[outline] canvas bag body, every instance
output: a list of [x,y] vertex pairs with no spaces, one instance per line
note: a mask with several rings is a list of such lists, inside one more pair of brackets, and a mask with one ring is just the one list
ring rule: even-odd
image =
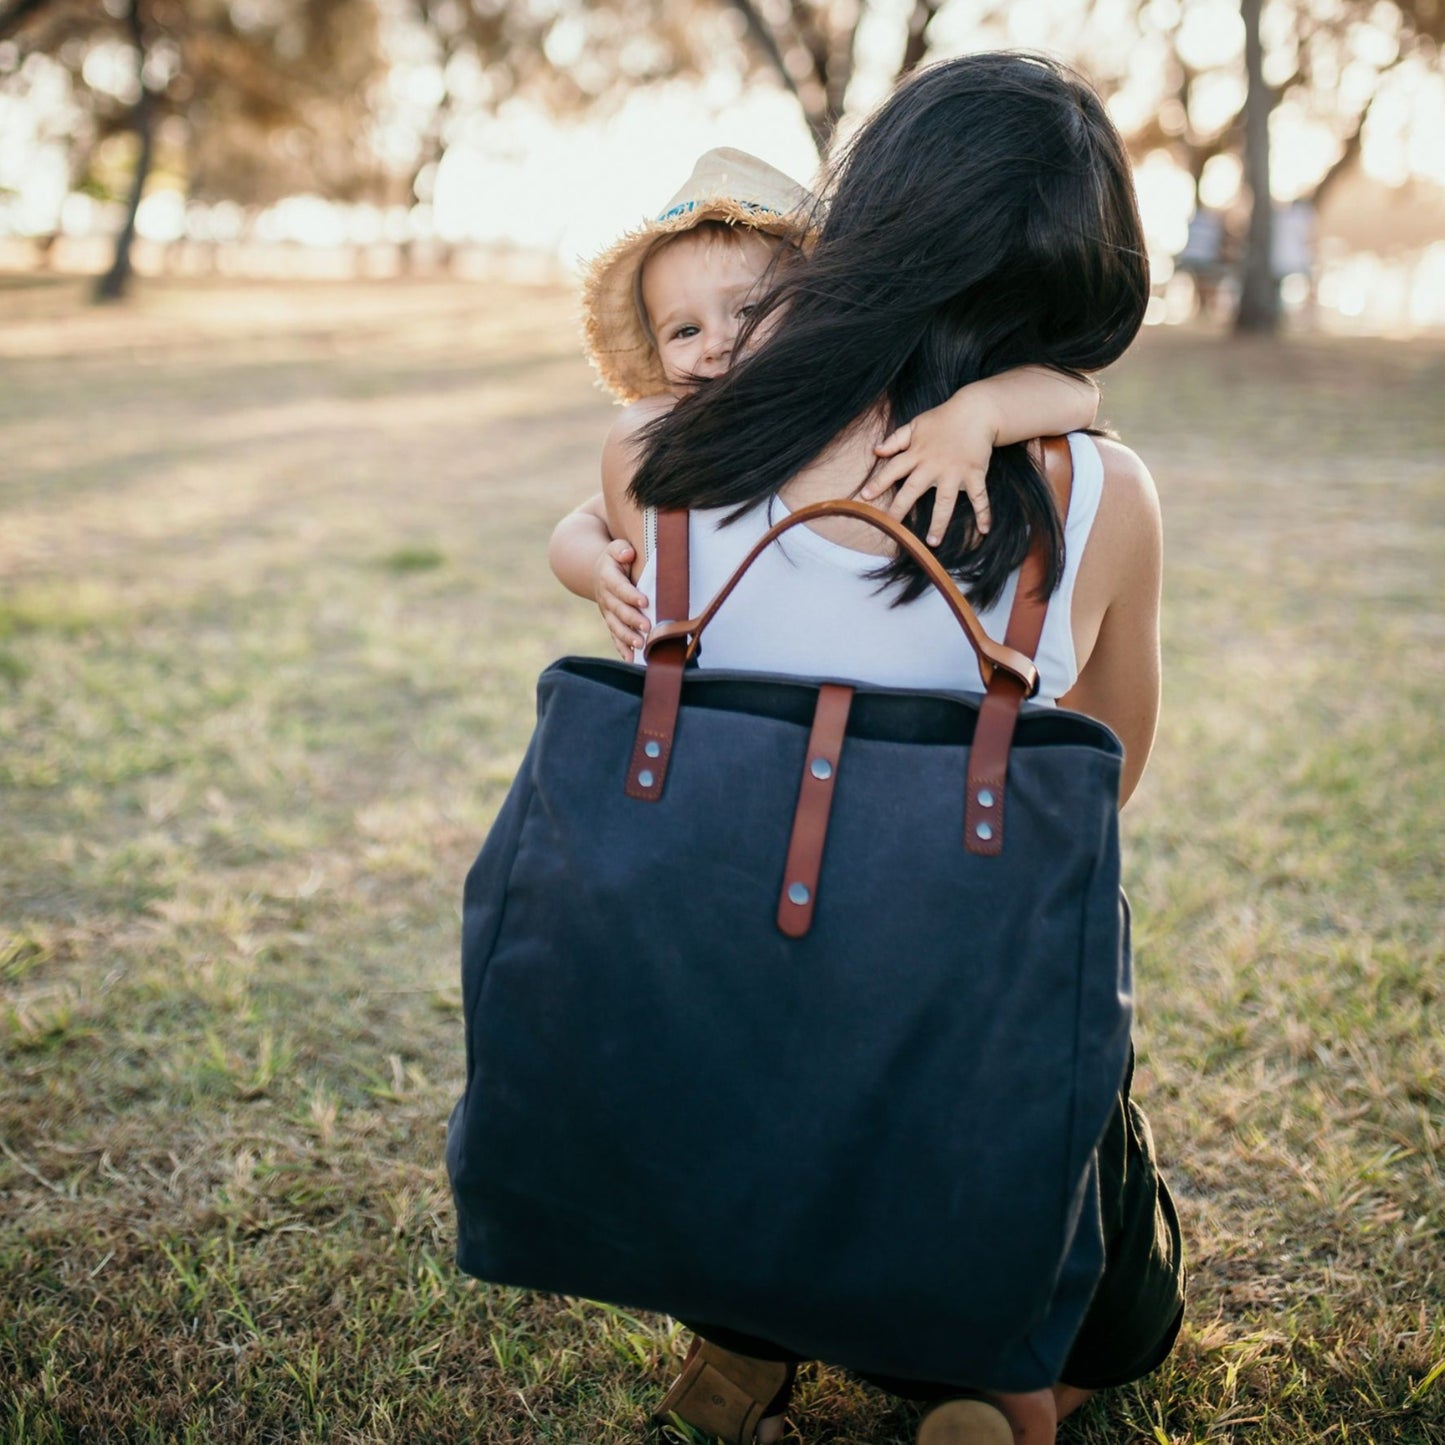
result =
[[537,728],[517,779],[466,884],[462,943],[467,1082],[448,1129],[447,1158],[458,1216],[460,1267],[484,1279],[696,1318],[773,1341],[801,1355],[873,1373],[1022,1390],[1054,1383],[1103,1266],[1093,1152],[1114,1104],[1128,1055],[1130,962],[1118,877],[1117,796],[1121,747],[1102,724],[1055,708],[1024,707],[1009,757],[1006,847],[987,858],[962,847],[964,787],[979,697],[854,687],[809,931],[787,938],[776,925],[779,891],[819,683],[715,671],[686,673],[666,784],[654,802],[623,795],[645,676],[632,665],[574,658],[552,665],[539,682]]

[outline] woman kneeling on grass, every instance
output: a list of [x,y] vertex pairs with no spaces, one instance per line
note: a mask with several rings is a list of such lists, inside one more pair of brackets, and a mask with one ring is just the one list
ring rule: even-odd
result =
[[[726,577],[777,513],[823,500],[857,496],[877,473],[876,446],[884,436],[969,383],[1026,364],[1093,372],[1121,356],[1139,328],[1149,290],[1145,249],[1125,152],[1096,94],[1072,72],[1044,59],[994,53],[938,64],[909,79],[859,133],[838,166],[815,251],[802,269],[785,275],[748,322],[757,345],[730,371],[654,425],[643,459],[618,448],[603,471],[610,529],[645,554],[644,507],[691,510],[693,585],[706,596],[708,577]],[[1121,804],[1136,787],[1151,748],[1159,697],[1158,610],[1161,546],[1156,492],[1142,463],[1123,446],[1076,433],[1070,440],[1075,482],[1065,521],[1031,453],[1022,446],[1000,449],[989,472],[993,528],[981,536],[969,509],[956,510],[935,553],[965,588],[988,632],[1000,639],[1031,536],[1049,539],[1046,621],[1037,655],[1041,697],[1105,721],[1125,744]],[[921,689],[982,688],[976,661],[953,618],[914,564],[868,526],[843,517],[795,529],[753,568],[746,590],[716,615],[700,665],[832,677]],[[1060,1420],[1097,1390],[1141,1378],[1169,1354],[1183,1315],[1183,1278],[1178,1223],[1127,1079],[1097,1153],[1106,1268],[1057,1385],[1022,1395],[990,1391],[990,1380],[877,1381],[887,1389],[935,1404],[920,1424],[919,1445],[1048,1445]],[[662,1409],[731,1440],[769,1440],[779,1439],[797,1359],[786,1350],[697,1322],[692,1353]],[[928,535],[930,499],[922,498],[907,519],[919,537]],[[652,558],[637,578],[640,592],[655,596]]]

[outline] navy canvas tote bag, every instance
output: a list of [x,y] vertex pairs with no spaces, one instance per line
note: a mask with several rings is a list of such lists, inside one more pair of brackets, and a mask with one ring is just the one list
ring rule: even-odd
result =
[[[541,674],[536,731],[511,791],[466,882],[462,941],[467,1083],[448,1127],[447,1160],[459,1220],[459,1267],[483,1279],[654,1310],[768,1339],[803,1356],[874,1373],[1026,1391],[1055,1382],[1103,1266],[1094,1150],[1115,1103],[1128,1055],[1131,974],[1116,835],[1121,744],[1100,722],[1026,701],[1043,609],[1026,598],[1039,559],[1027,563],[1005,645],[990,641],[951,578],[905,529],[865,505],[840,501],[790,513],[763,539],[821,515],[869,519],[917,556],[976,646],[988,693],[927,693],[685,666],[737,576],[699,617],[654,628],[648,666],[566,657]],[[686,613],[686,516],[660,518],[660,617]]]

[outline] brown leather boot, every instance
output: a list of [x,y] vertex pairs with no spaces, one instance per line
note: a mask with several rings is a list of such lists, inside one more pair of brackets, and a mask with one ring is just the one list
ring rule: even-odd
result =
[[917,1445],[1013,1445],[1013,1432],[1006,1417],[996,1407],[981,1399],[959,1399],[945,1402],[929,1412],[920,1423],[916,1439]]
[[665,1424],[673,1414],[694,1428],[710,1434],[730,1445],[754,1445],[758,1424],[766,1416],[780,1415],[786,1410],[797,1367],[785,1363],[762,1360],[728,1351],[710,1342],[695,1337],[685,1359],[683,1369],[657,1409],[655,1418]]

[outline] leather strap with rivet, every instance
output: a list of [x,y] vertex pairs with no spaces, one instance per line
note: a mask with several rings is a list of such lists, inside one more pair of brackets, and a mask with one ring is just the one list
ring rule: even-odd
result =
[[1016,678],[1026,697],[1037,689],[1037,673],[1029,657],[989,637],[955,580],[915,536],[885,512],[866,503],[841,499],[814,503],[789,514],[770,527],[698,616],[676,621],[668,616],[675,608],[685,615],[690,601],[686,578],[688,533],[686,512],[658,512],[658,623],[651,629],[643,650],[648,663],[640,719],[625,788],[627,796],[644,801],[657,801],[661,796],[676,729],[684,668],[699,648],[703,631],[758,556],[789,528],[834,515],[860,520],[884,532],[917,562],[960,623],[986,680],[1001,671]]
[[[661,796],[676,730],[683,676],[689,654],[685,642],[673,642],[648,652],[640,717],[625,786],[626,795],[640,801],[657,801]],[[657,513],[656,542],[656,616],[661,621],[688,616],[690,608],[688,512],[672,510]]]
[[[1018,715],[1027,695],[1015,677],[997,669],[989,680],[977,721],[969,759],[965,816],[965,848],[969,853],[995,857],[1002,851],[1004,832],[1004,804],[1009,756]],[[1005,637],[1005,644],[1032,659],[1038,651],[1049,599],[1040,595],[1046,573],[1045,538],[1036,537],[1020,572]],[[1072,458],[1067,438],[1055,437],[1043,440],[1045,474],[1055,498],[1061,520],[1066,521],[1072,492]]]
[[[995,856],[1002,849],[1004,792],[1009,751],[1020,705],[1038,689],[1038,675],[1032,660],[1041,633],[1048,600],[1037,597],[1045,573],[1040,539],[1030,551],[1020,574],[1004,644],[991,640],[955,580],[914,535],[882,510],[860,502],[842,499],[816,503],[792,512],[770,527],[698,617],[689,617],[687,512],[667,511],[658,513],[657,623],[643,647],[647,662],[642,707],[625,789],[627,796],[647,802],[660,799],[676,731],[684,669],[700,644],[703,631],[741,578],[765,548],[791,527],[829,516],[848,516],[885,532],[918,563],[955,615],[975,653],[987,688],[970,753],[965,816],[965,845],[969,852]],[[1071,456],[1066,438],[1047,438],[1043,443],[1046,473],[1066,519],[1072,476]]]
[[778,907],[777,926],[786,936],[801,939],[811,927],[829,819],[854,689],[847,685],[826,683],[819,687],[814,720],[807,748]]

